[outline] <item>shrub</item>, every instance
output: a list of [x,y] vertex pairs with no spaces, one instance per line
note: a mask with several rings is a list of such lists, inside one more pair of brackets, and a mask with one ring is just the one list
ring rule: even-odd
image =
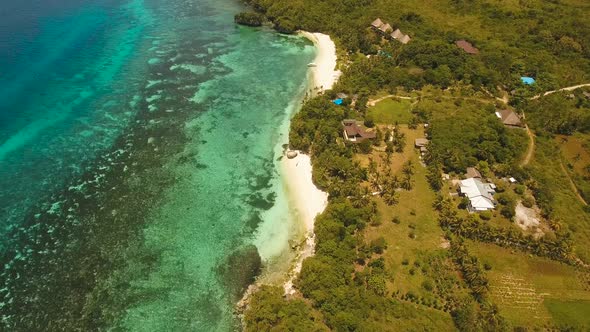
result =
[[523,185],[517,185],[514,190],[517,194],[521,195],[524,194],[526,187]]
[[509,206],[503,206],[500,212],[503,216],[509,219],[510,219],[515,216],[515,211],[513,207]]
[[530,208],[532,208],[533,207],[535,202],[533,197],[531,196],[526,196],[522,201],[522,203],[525,207]]
[[372,251],[377,254],[382,254],[385,249],[387,248],[387,244],[385,239],[384,237],[380,237],[376,239],[372,241],[371,240],[370,246]]
[[392,219],[392,222],[395,224],[400,224],[401,222],[400,218],[398,216],[394,216]]
[[401,265],[408,265],[409,264],[409,260],[406,258],[404,258],[401,263],[403,264]]
[[367,139],[359,143],[357,146],[358,146],[361,153],[365,154],[369,154],[372,150],[372,141]]
[[490,220],[492,217],[492,212],[488,210],[487,211],[483,211],[479,213],[479,217],[483,220]]
[[466,209],[468,206],[470,202],[469,198],[465,196],[463,196],[458,206],[459,209]]
[[432,291],[434,287],[432,281],[428,280],[426,280],[422,282],[422,286],[426,291],[430,292]]

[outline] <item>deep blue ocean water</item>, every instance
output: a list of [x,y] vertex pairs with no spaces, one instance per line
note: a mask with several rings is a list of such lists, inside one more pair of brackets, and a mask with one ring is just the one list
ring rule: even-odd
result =
[[67,178],[81,173],[85,161],[93,160],[99,151],[109,147],[136,111],[131,107],[121,107],[142,82],[145,69],[133,63],[138,60],[136,51],[142,47],[143,34],[148,33],[153,20],[137,1],[126,4],[115,1],[59,1],[35,2],[25,1],[11,4],[1,12],[0,39],[0,150],[0,184],[1,220],[8,222],[1,225],[4,229],[20,218],[27,209],[44,194],[61,186]]
[[[308,77],[306,64],[313,60],[315,48],[302,38],[279,35],[269,30],[237,27],[232,16],[244,8],[234,0],[74,0],[26,1],[0,4],[0,244],[2,267],[0,274],[0,330],[15,331],[59,330],[222,331],[237,329],[233,307],[243,287],[251,280],[260,248],[253,247],[259,226],[273,206],[273,232],[293,233],[288,204],[277,168],[277,147],[286,142],[285,127],[305,91]],[[280,252],[286,243],[268,243],[269,253]]]

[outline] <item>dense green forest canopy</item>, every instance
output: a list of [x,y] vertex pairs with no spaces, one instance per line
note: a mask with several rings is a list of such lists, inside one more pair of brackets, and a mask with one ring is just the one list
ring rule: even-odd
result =
[[[257,9],[263,12],[283,30],[302,29],[330,33],[345,48],[354,53],[377,54],[377,50],[383,50],[393,58],[389,64],[375,64],[375,71],[367,71],[367,63],[352,63],[362,66],[369,79],[374,79],[373,84],[379,84],[389,76],[401,76],[399,70],[393,75],[396,68],[404,68],[418,76],[418,85],[421,79],[434,84],[447,85],[449,79],[462,80],[494,89],[500,84],[508,91],[522,87],[518,77],[526,75],[537,78],[537,84],[531,89],[541,91],[551,88],[590,80],[590,23],[587,19],[590,3],[583,0],[513,0],[509,1],[489,0],[443,0],[421,1],[383,0],[335,0],[313,1],[307,0],[287,1],[265,0],[247,0]],[[369,28],[370,23],[378,17],[413,37],[407,46],[396,42],[385,42]],[[455,47],[454,42],[460,39],[467,39],[481,51],[479,55],[468,55]],[[413,67],[423,69],[422,74],[411,71]]]

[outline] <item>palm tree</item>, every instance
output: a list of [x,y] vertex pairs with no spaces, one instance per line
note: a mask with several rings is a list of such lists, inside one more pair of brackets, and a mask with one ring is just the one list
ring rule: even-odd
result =
[[410,176],[414,175],[414,169],[413,162],[410,160],[408,160],[404,165],[402,171],[402,172],[408,176]]

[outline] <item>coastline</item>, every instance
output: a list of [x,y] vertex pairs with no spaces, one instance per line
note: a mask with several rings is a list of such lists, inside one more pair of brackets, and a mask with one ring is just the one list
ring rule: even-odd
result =
[[[317,188],[312,179],[312,165],[310,156],[295,150],[297,156],[291,159],[283,157],[281,161],[281,168],[286,184],[289,195],[293,201],[298,214],[299,221],[303,223],[305,231],[305,239],[298,251],[293,267],[288,273],[287,281],[282,285],[286,295],[292,295],[296,293],[293,283],[301,271],[303,260],[313,255],[315,251],[315,235],[314,230],[315,218],[326,209],[328,201],[328,194]],[[336,46],[328,35],[303,31],[297,33],[313,42],[317,50],[317,54],[314,60],[315,66],[310,68],[313,91],[318,92],[331,89],[342,73],[336,69],[337,63]]]
[[[287,271],[282,271],[283,277],[278,280],[271,277],[270,279],[282,286],[286,295],[292,295],[296,293],[293,283],[301,270],[304,259],[313,255],[315,250],[315,242],[314,225],[315,217],[325,210],[328,200],[328,194],[317,188],[312,180],[312,166],[310,156],[296,151],[297,156],[291,159],[287,157],[287,152],[292,151],[285,147],[288,142],[288,133],[290,129],[290,120],[297,110],[290,115],[283,130],[285,141],[277,147],[277,152],[281,157],[277,165],[286,189],[290,205],[289,213],[293,215],[296,226],[302,230],[298,235],[290,240],[298,245],[291,246],[295,249],[295,257],[289,262]],[[299,31],[298,35],[310,40],[316,48],[317,52],[314,62],[315,66],[309,67],[310,78],[306,90],[311,90],[313,95],[331,88],[341,75],[340,71],[336,70],[336,46],[329,36],[324,34]],[[238,311],[244,312],[248,305],[249,297],[263,284],[269,281],[263,278],[248,287],[242,298],[237,305]]]
[[314,61],[315,67],[309,67],[312,75],[313,87],[314,90],[322,91],[331,89],[336,81],[340,78],[341,72],[336,69],[337,59],[336,48],[335,44],[328,35],[320,33],[312,33],[304,31],[298,31],[298,35],[302,36],[311,41],[315,46],[318,52]]

